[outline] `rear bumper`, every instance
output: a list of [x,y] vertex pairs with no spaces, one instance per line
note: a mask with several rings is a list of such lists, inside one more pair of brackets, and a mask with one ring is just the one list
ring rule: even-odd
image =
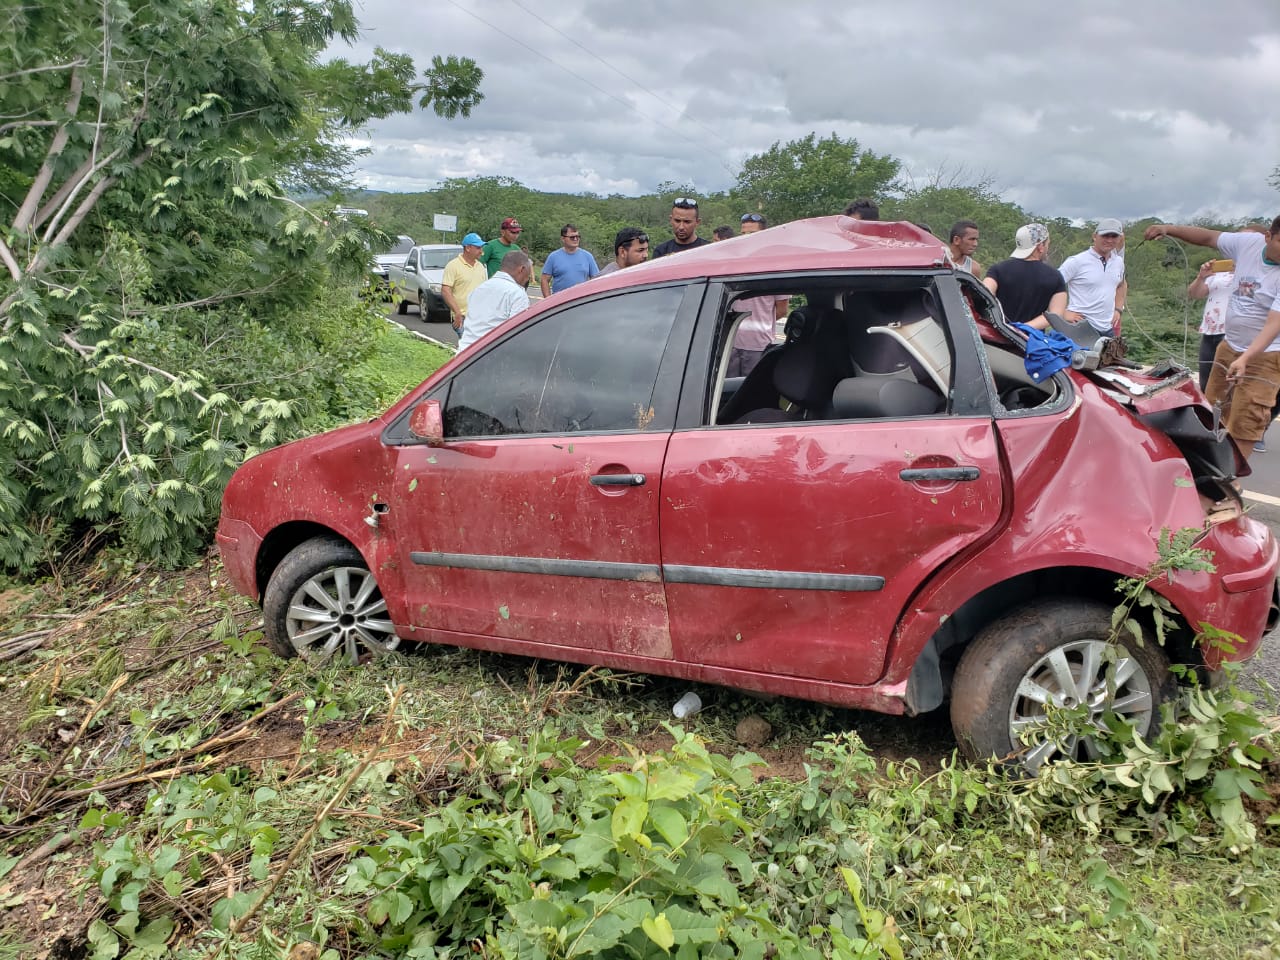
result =
[[[1257,651],[1265,634],[1275,625],[1280,614],[1280,587],[1277,583],[1277,569],[1280,565],[1280,546],[1265,525],[1245,515],[1212,527],[1196,545],[1212,551],[1221,592],[1205,612],[1204,621],[1215,627],[1235,634],[1241,639],[1230,649],[1210,645],[1203,650],[1206,665],[1213,669],[1228,661],[1241,661],[1249,658]],[[1189,625],[1198,630],[1202,624],[1194,622]]]

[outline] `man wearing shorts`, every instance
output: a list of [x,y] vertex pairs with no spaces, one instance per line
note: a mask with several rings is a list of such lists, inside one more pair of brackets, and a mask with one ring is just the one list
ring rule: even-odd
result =
[[1265,235],[1249,232],[1223,232],[1195,226],[1158,224],[1146,228],[1145,239],[1172,237],[1193,244],[1216,248],[1227,258],[1235,260],[1234,282],[1225,319],[1223,340],[1218,346],[1205,392],[1209,401],[1221,406],[1227,429],[1246,461],[1268,427],[1280,384],[1280,311],[1273,309],[1280,290],[1280,217],[1275,218]]

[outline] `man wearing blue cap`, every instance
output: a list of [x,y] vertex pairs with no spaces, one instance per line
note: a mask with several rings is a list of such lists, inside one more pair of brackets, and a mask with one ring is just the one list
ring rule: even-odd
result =
[[465,320],[470,292],[488,279],[487,268],[479,261],[484,245],[483,239],[473,232],[465,235],[462,241],[462,253],[447,264],[443,273],[441,293],[451,312],[451,322],[455,331],[461,331]]

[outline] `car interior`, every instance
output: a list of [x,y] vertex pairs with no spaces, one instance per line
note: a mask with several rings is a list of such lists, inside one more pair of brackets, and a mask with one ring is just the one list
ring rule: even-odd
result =
[[[804,304],[789,313],[781,341],[770,347],[746,377],[725,377],[737,327],[745,315],[734,307],[745,296],[758,296],[760,290],[741,295],[729,304],[725,317],[710,422],[715,425],[740,425],[782,422],[913,418],[946,414],[951,391],[952,346],[934,285],[906,286],[871,286],[854,289],[803,291]],[[1059,389],[1052,380],[1038,384],[1026,372],[1021,354],[1011,344],[985,343],[988,365],[996,395],[1006,411],[1023,411],[1050,403]]]

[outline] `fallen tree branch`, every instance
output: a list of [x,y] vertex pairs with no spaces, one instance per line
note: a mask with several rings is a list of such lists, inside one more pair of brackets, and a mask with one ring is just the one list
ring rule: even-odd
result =
[[15,659],[25,653],[42,645],[46,637],[55,632],[53,629],[37,631],[0,641],[0,660],[6,660]]
[[123,314],[128,317],[149,315],[183,309],[193,308],[213,305],[230,300],[255,296],[268,292],[283,283],[283,278],[277,278],[263,286],[245,290],[212,295],[199,299],[173,304],[154,305],[143,308],[126,309]]
[[[399,700],[404,690],[402,684],[392,693],[378,742],[368,750],[362,760],[344,779],[328,802],[314,816],[310,825],[291,850],[283,865],[276,872],[248,910],[233,923],[228,932],[231,937],[237,937],[248,923],[261,909],[288,873],[304,849],[308,847],[322,824],[344,799],[357,780],[367,771],[391,737],[394,719]],[[207,956],[212,957],[222,950],[220,944]]]
[[21,281],[22,275],[22,271],[11,250],[2,237],[0,237],[0,259],[8,270],[12,280],[16,283]]
[[63,849],[71,844],[75,838],[75,833],[60,833],[51,838],[27,855],[14,867],[12,872],[18,872]]
[[[192,747],[170,756],[153,761],[110,780],[96,782],[86,786],[58,792],[37,809],[38,795],[33,797],[16,821],[21,822],[34,814],[53,806],[96,793],[107,793],[162,777],[173,777],[209,766],[216,758],[210,755],[194,763],[183,763],[202,754],[213,754],[246,738],[250,726],[302,697],[305,691],[296,691],[274,703],[270,704],[224,733],[211,737]],[[56,775],[61,766],[62,759],[45,779],[45,784]],[[63,759],[77,740],[78,734],[64,751]]]
[[[56,162],[68,142],[70,122],[62,125],[51,141],[43,162],[32,181],[30,188],[11,224],[14,233],[25,234],[34,227],[33,221],[37,214],[41,200],[52,179]],[[63,109],[68,117],[74,117],[79,106],[84,84],[83,73],[78,69],[73,69],[70,77],[68,97]]]
[[[165,378],[175,384],[181,384],[185,382],[181,377],[125,354],[116,354],[122,361],[140,367]],[[69,332],[64,332],[61,336],[62,341],[82,356],[88,358],[92,356],[96,348],[81,343]],[[192,390],[191,395],[203,403],[208,403],[208,399],[197,391]]]
[[129,679],[129,673],[122,673],[115,679],[102,697],[87,712],[78,729],[50,769],[48,773],[32,793],[25,807],[18,820],[26,819],[36,807],[72,750],[89,727],[94,718],[104,709]]
[[65,70],[71,70],[87,64],[87,60],[82,57],[75,60],[61,64],[55,64],[29,68],[12,72],[0,76],[0,82],[6,82],[24,76],[38,73]]

